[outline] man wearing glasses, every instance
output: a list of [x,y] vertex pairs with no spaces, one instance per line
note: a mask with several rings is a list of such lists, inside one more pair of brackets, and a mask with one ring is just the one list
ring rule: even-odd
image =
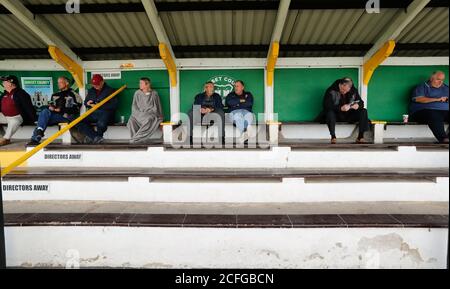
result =
[[411,121],[426,124],[428,125],[439,143],[449,144],[449,136],[445,129],[444,124],[449,121],[449,87],[444,83],[445,79],[445,73],[441,71],[437,71],[431,76],[430,80],[421,84],[414,90],[410,108]]

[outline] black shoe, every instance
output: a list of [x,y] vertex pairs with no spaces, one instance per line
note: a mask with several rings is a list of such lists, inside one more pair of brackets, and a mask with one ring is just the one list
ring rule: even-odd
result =
[[33,139],[31,139],[30,142],[27,143],[27,146],[36,146],[40,144],[41,143]]
[[44,136],[45,135],[43,130],[39,129],[37,129],[37,136],[41,138],[41,140]]
[[43,130],[36,128],[33,136],[31,140],[33,140],[29,143],[35,143],[39,144],[42,139],[44,136],[45,135]]
[[103,144],[105,142],[104,138],[100,137],[96,137],[93,142],[93,144]]
[[92,144],[93,142],[94,141],[90,138],[86,136],[83,141],[83,144]]

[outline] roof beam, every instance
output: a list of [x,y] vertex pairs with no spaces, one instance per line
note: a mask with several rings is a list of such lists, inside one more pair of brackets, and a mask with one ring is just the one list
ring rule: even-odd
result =
[[273,85],[274,72],[279,53],[279,45],[289,10],[289,5],[290,7],[291,0],[281,0],[280,2],[275,24],[272,36],[270,47],[268,52],[266,69],[267,71],[266,84],[272,88]]
[[0,4],[1,4],[7,9],[16,17],[20,20],[19,21],[36,34],[47,46],[55,46],[59,48],[65,55],[78,62],[80,59],[70,48],[66,43],[58,34],[58,33],[51,28],[43,17],[35,15],[24,6],[21,1],[13,0],[0,0]]
[[414,0],[406,9],[404,12],[400,12],[396,19],[392,22],[386,30],[379,38],[372,47],[366,54],[364,57],[364,62],[369,61],[387,42],[391,41],[395,41],[396,39],[407,26],[408,24],[412,22],[417,15],[429,4],[430,0]]
[[24,6],[21,1],[13,0],[0,0],[0,3],[14,15],[22,23],[38,36],[48,47],[48,52],[53,59],[59,64],[72,74],[76,83],[81,91],[84,87],[84,76],[81,59],[72,50],[66,42],[60,37],[56,31],[54,31],[42,16],[35,15]]
[[[269,45],[204,45],[202,46],[173,46],[173,50],[178,53],[218,52],[267,52]],[[363,53],[372,47],[372,44],[340,45],[289,45],[287,44],[283,46],[283,52],[332,52],[353,51]],[[86,55],[119,54],[153,54],[158,55],[159,52],[158,47],[141,46],[143,47],[112,47],[90,48],[73,48],[73,51],[82,57]],[[450,43],[400,43],[396,45],[396,51],[432,50],[437,50],[448,51]],[[7,58],[10,56],[26,55],[35,56],[43,56],[48,57],[48,50],[44,48],[0,48],[0,58]]]
[[162,22],[159,16],[159,12],[153,0],[141,0],[142,4],[149,19],[159,42],[159,43],[163,43],[166,44],[171,52],[173,58],[174,58],[173,51],[168,37]]
[[159,14],[154,1],[152,0],[141,0],[154,31],[157,37],[159,44],[159,49],[160,55],[166,66],[169,72],[170,77],[172,86],[176,86],[177,82],[176,72],[175,57],[171,44],[159,15]]
[[179,122],[180,102],[180,89],[178,78],[178,73],[177,66],[175,60],[176,60],[171,44],[164,27],[155,4],[154,0],[141,0],[141,2],[144,7],[149,20],[157,37],[159,44],[159,52],[160,56],[166,67],[168,71],[170,83],[170,101],[171,121],[175,122]]
[[[161,2],[155,3],[156,7],[159,12],[196,11],[206,11],[213,10],[218,11],[241,10],[277,10],[279,6],[278,1],[260,1],[256,6],[254,1],[200,2]],[[367,0],[349,0],[345,1],[327,0],[318,1],[316,0],[291,0],[290,9],[299,10],[310,10],[331,9],[335,10],[342,9],[365,9]],[[98,3],[86,3],[81,5],[81,13],[122,13],[145,12],[144,6],[139,3],[106,3],[102,4]],[[34,4],[25,6],[34,14],[66,14],[66,9],[65,4],[52,4],[42,5]],[[411,0],[398,0],[394,1],[385,1],[381,4],[383,8],[402,9],[406,8],[411,2]],[[432,0],[426,7],[450,7],[449,2],[445,0]],[[0,14],[11,14],[8,10],[0,6]]]

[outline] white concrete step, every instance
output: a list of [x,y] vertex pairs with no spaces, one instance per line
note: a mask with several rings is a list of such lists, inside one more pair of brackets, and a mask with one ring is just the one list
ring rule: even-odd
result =
[[198,215],[82,214],[61,215],[43,214],[7,215],[5,232],[7,265],[13,267],[110,268],[232,268],[236,269],[257,268],[446,268],[448,232],[448,216],[392,215],[273,215],[269,216],[239,215]]
[[98,201],[201,203],[274,203],[327,202],[413,201],[426,202],[449,202],[449,184],[448,171],[444,170],[374,170],[337,170],[331,171],[293,170],[249,171],[244,169],[236,170],[191,169],[187,170],[174,169],[170,170],[157,170],[151,169],[141,170],[131,169],[99,170],[95,168],[77,170],[60,168],[59,170],[30,168],[12,173],[3,179],[2,187],[5,201],[31,200]]
[[422,145],[341,145],[335,146],[315,144],[299,144],[260,149],[256,148],[252,149],[176,149],[165,146],[133,146],[123,145],[87,146],[55,146],[39,152],[28,160],[26,167],[72,167],[76,168],[91,167],[105,168],[124,167],[147,168],[240,168],[256,169],[267,168],[303,168],[307,169],[334,168],[449,168],[449,153],[448,146]]

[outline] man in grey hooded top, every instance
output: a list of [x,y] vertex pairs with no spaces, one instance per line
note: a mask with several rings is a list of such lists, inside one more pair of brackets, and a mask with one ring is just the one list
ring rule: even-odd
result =
[[130,143],[144,143],[149,142],[152,136],[159,130],[161,122],[163,121],[163,114],[160,99],[158,93],[151,88],[151,82],[149,78],[142,78],[140,81],[140,89],[135,93],[132,106],[132,112],[127,126],[130,132],[131,138]]

